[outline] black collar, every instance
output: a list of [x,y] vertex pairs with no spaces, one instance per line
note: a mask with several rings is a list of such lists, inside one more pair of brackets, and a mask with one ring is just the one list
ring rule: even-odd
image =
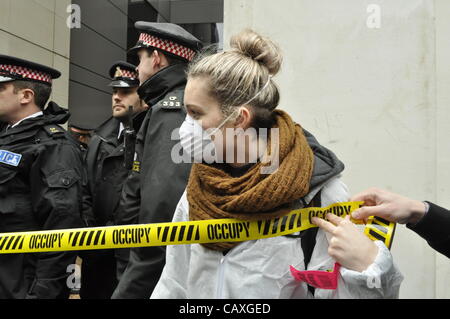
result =
[[[50,102],[47,108],[43,111],[44,115],[38,117],[25,120],[16,127],[8,129],[7,131],[2,131],[0,135],[2,137],[8,136],[14,134],[18,134],[30,130],[34,130],[46,125],[58,125],[66,123],[70,117],[70,114],[68,110],[62,108],[55,103],[54,102]],[[2,128],[5,129],[6,125]]]
[[[120,125],[120,121],[113,117],[112,117],[95,130],[95,134],[99,136],[102,139],[112,144],[117,145]],[[146,115],[147,111],[142,112],[137,114],[133,117],[133,127],[136,133],[139,132],[141,126],[144,119]]]
[[99,136],[101,139],[109,142],[113,144],[116,144],[117,142],[120,124],[120,121],[119,121],[113,117],[111,117],[97,129],[95,130],[95,134]]
[[186,76],[186,64],[176,64],[165,68],[160,71],[154,75],[146,81],[139,87],[138,92],[141,99],[144,100],[149,107],[153,106],[166,96],[169,92],[173,91],[177,87],[185,85],[187,81]]

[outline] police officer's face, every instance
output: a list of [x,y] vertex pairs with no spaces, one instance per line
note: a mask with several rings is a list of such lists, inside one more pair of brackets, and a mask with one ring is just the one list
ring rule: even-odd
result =
[[119,119],[128,117],[129,106],[133,106],[133,115],[142,112],[146,108],[145,104],[141,101],[137,93],[137,88],[114,88],[113,91],[112,101],[112,105],[113,117]]
[[153,54],[149,54],[149,51],[146,49],[141,49],[138,53],[140,63],[137,69],[139,77],[140,83],[142,84],[156,73],[157,71],[155,68],[154,62],[155,56],[154,58]]
[[15,113],[19,110],[21,105],[20,100],[20,95],[14,92],[14,87],[10,81],[6,83],[0,83],[0,120],[6,122],[10,121],[11,115]]
[[140,61],[139,65],[137,69],[138,74],[141,85],[150,78],[161,70],[170,65],[166,57],[162,53],[155,50],[152,52],[147,49],[142,49],[138,51],[138,56]]

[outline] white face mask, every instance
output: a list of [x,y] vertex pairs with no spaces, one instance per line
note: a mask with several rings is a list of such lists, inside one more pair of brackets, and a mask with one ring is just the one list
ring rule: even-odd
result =
[[181,145],[184,151],[190,158],[194,160],[194,163],[202,163],[204,162],[210,164],[216,162],[217,151],[214,143],[211,137],[217,133],[231,118],[235,116],[236,112],[241,111],[237,109],[216,128],[205,131],[199,123],[189,115],[187,115],[186,119],[180,129],[179,133],[180,135]]
[[[190,158],[194,160],[194,163],[206,163],[211,164],[217,161],[217,157],[218,153],[211,137],[221,130],[225,124],[239,112],[240,112],[240,108],[238,108],[229,116],[216,128],[205,131],[199,123],[189,115],[187,115],[186,119],[180,128],[179,134],[180,134],[181,145],[184,151]],[[273,76],[270,76],[269,79],[263,88],[251,99],[242,105],[248,105],[253,101],[267,88]]]

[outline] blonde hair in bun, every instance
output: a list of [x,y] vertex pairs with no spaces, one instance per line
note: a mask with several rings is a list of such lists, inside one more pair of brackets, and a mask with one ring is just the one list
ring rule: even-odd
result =
[[264,127],[269,128],[273,123],[273,111],[278,107],[280,99],[279,89],[272,78],[280,71],[283,59],[280,48],[272,40],[259,34],[252,30],[248,29],[233,36],[230,42],[231,46],[230,50],[214,54],[201,55],[189,65],[188,78],[203,77],[207,78],[210,88],[210,94],[216,98],[221,105],[224,115],[231,115],[235,106],[240,106],[251,100],[250,106],[254,117],[254,127]]
[[257,62],[262,66],[267,68],[270,74],[274,76],[280,71],[283,58],[277,45],[268,38],[264,37],[249,29],[248,29],[232,37],[230,42],[232,50],[249,57]]

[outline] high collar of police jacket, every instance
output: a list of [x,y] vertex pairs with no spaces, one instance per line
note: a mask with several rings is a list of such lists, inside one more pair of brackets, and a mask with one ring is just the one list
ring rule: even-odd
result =
[[64,124],[69,120],[70,116],[69,111],[61,107],[53,102],[49,102],[48,107],[43,111],[43,115],[35,118],[28,119],[24,121],[19,125],[17,127],[11,128],[6,131],[2,130],[0,137],[3,137],[17,134],[37,128],[48,125],[60,125]]
[[[95,134],[102,138],[104,140],[112,144],[117,145],[119,132],[120,122],[117,118],[112,117],[109,119],[98,128],[95,130]],[[141,126],[144,119],[146,115],[147,111],[142,112],[137,114],[133,116],[133,127],[135,132],[139,132]]]
[[177,87],[185,85],[187,81],[186,76],[186,64],[176,64],[167,67],[163,69],[154,75],[146,81],[139,87],[138,92],[140,98],[145,101],[148,106],[151,107],[158,103],[162,99],[170,92],[177,88]]

